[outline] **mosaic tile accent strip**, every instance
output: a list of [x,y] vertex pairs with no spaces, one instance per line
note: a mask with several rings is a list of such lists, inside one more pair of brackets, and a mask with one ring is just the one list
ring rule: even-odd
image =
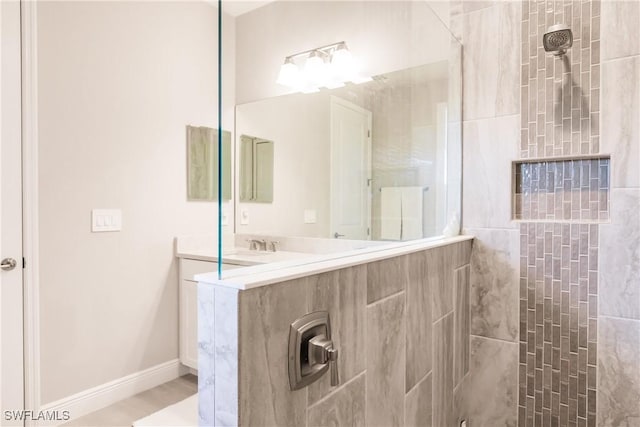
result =
[[[522,9],[521,82],[521,129],[520,158],[529,159],[514,167],[515,194],[513,211],[516,218],[526,222],[521,223],[519,399],[519,426],[595,426],[598,302],[598,225],[592,222],[609,220],[609,163],[607,159],[587,160],[582,157],[599,153],[600,71],[600,0],[524,0]],[[542,38],[548,27],[560,23],[570,25],[575,42],[564,57],[556,57],[543,51]]]
[[600,158],[598,159],[584,159],[561,161],[519,162],[514,164],[514,218],[523,220],[548,220],[607,221],[609,217],[609,158]]
[[598,224],[523,223],[520,227],[521,244],[519,370],[519,426],[595,426],[596,393],[598,274]]
[[[599,97],[600,65],[600,0],[531,0],[523,2],[521,58],[521,157],[526,158],[590,154],[599,152],[599,121],[600,101]],[[547,27],[564,22],[571,27],[574,39],[573,45],[564,57],[556,57],[544,51],[542,39]]]

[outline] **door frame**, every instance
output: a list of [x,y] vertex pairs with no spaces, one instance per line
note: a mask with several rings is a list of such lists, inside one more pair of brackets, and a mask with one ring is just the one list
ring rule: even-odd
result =
[[[21,16],[22,92],[22,151],[23,199],[23,254],[25,265],[23,270],[24,352],[24,372],[25,410],[39,411],[41,407],[40,396],[40,334],[39,311],[39,258],[38,205],[38,141],[37,44],[37,2],[28,0],[20,0]],[[34,425],[33,421],[28,420],[25,425]]]
[[339,105],[346,108],[359,112],[367,117],[367,123],[368,131],[365,156],[368,169],[368,191],[366,195],[367,205],[367,223],[368,231],[367,240],[371,240],[372,234],[372,190],[372,153],[373,149],[372,144],[373,129],[372,124],[372,112],[351,102],[336,96],[331,95],[330,100],[329,116],[330,120],[329,126],[330,140],[330,148],[329,161],[330,165],[329,172],[330,185],[329,204],[329,218],[330,238],[332,233],[336,228],[334,221],[334,209],[333,194],[330,193],[333,191],[333,179],[335,172],[335,166],[332,160],[335,141],[333,139],[333,131],[334,127],[333,118],[333,110],[335,105]]

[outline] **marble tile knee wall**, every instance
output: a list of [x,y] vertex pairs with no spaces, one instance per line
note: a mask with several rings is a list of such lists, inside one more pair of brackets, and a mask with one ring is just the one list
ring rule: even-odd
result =
[[[452,426],[459,417],[454,401],[454,390],[469,374],[469,264],[472,240],[402,256],[240,292],[238,299],[239,348],[238,385],[238,423],[243,426],[268,425],[320,426],[325,425]],[[340,386],[330,387],[328,375],[308,387],[295,391],[289,391],[287,367],[287,345],[289,325],[304,313],[327,309],[330,313],[335,345],[339,350]],[[201,351],[210,347],[201,341]]]

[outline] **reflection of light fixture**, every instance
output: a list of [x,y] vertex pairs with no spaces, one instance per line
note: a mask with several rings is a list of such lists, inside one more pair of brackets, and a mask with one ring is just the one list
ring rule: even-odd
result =
[[359,74],[355,61],[345,42],[341,42],[302,52],[286,57],[284,63],[281,67],[277,83],[295,90],[306,93],[317,92],[320,87],[325,87],[331,89],[341,87],[347,82],[357,84],[371,81],[371,77],[366,77]]

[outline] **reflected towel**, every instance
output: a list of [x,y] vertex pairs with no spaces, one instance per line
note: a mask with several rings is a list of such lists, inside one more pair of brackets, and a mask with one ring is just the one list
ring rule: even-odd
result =
[[402,189],[401,187],[381,187],[381,233],[380,238],[383,240],[400,240],[402,227],[401,203]]
[[401,227],[402,231],[401,236],[401,240],[408,240],[419,239],[423,237],[423,201],[424,187],[399,187],[402,189],[401,202]]

